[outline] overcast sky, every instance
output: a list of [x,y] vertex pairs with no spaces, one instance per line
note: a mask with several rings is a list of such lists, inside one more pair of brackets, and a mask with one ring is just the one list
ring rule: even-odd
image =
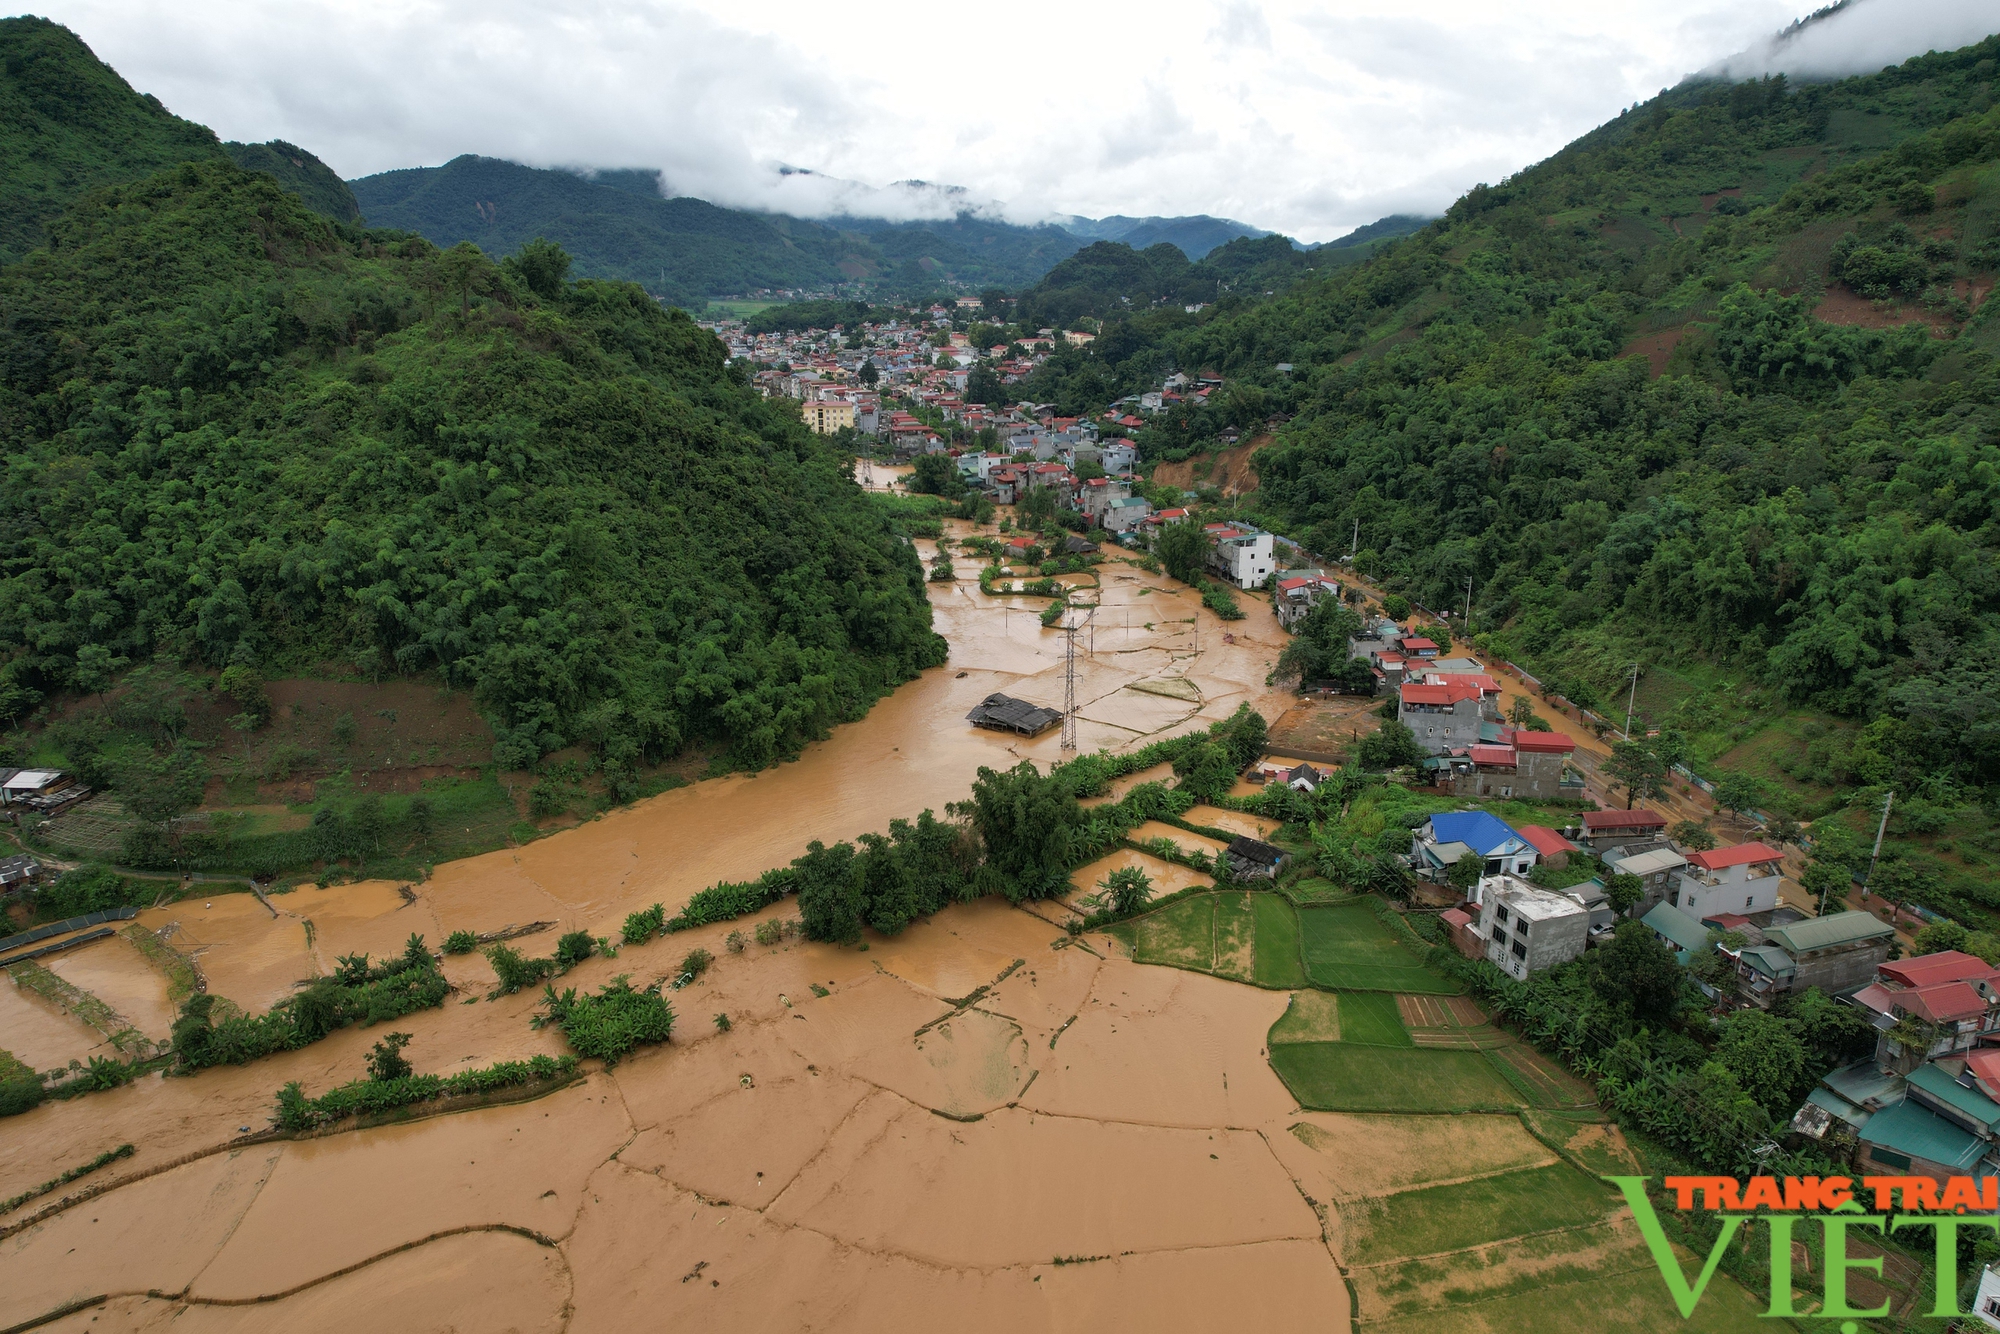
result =
[[1767,39],[1799,16],[1809,0],[1433,0],[1420,6],[1405,0],[1158,0],[1151,4],[1024,0],[1002,5],[713,0],[50,0],[41,11],[73,28],[132,84],[230,139],[296,141],[349,177],[480,153],[542,166],[657,166],[674,193],[805,214],[935,215],[952,207],[933,193],[872,189],[910,178],[953,184],[1021,221],[1058,214],[1217,214],[1314,242],[1396,211],[1438,212],[1472,184],[1517,170],[1688,73],[1749,50],[1751,67],[1794,60],[1823,69],[1872,69],[1933,47],[1956,47],[1997,26],[1992,0],[1862,0],[1803,42],[1771,52]]

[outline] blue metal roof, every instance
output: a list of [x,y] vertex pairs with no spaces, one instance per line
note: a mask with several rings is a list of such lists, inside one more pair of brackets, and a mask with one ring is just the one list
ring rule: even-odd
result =
[[1431,825],[1438,842],[1461,841],[1482,857],[1510,840],[1520,840],[1520,835],[1503,821],[1485,811],[1439,813],[1430,818]]

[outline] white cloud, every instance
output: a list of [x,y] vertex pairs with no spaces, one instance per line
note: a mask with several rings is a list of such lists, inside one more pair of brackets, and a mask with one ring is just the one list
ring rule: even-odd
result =
[[[819,215],[840,212],[939,218],[972,201],[1000,201],[1007,216],[1213,213],[1319,241],[1393,211],[1438,211],[1469,186],[1519,169],[1686,73],[1768,38],[1796,16],[1790,0],[1690,0],[1649,4],[1595,0],[1437,0],[1419,9],[1399,0],[1162,0],[1143,8],[1097,0],[1021,0],[1002,8],[897,0],[829,9],[817,0],[581,0],[292,0],[282,6],[241,0],[49,0],[49,15],[73,27],[135,85],[230,138],[296,140],[349,177],[476,152],[541,165],[659,167],[672,190],[731,204]],[[1919,10],[1963,17],[1991,0],[1858,0],[1840,53],[1868,52],[1869,69],[1923,49],[1921,31],[1877,16]]]
[[2000,28],[2000,12],[1990,0],[1856,0],[1824,19],[1789,30],[1711,68],[1736,79],[1771,73],[1822,78],[1872,72],[1930,50],[1954,50],[1977,42]]

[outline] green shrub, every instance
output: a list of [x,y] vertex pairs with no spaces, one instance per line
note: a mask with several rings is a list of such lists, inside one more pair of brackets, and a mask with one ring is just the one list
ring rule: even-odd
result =
[[554,961],[559,971],[566,972],[591,957],[596,951],[595,942],[588,932],[579,930],[563,934],[558,940],[554,957]]
[[281,1129],[295,1132],[316,1128],[353,1115],[374,1114],[441,1098],[491,1092],[532,1083],[566,1078],[574,1073],[579,1063],[576,1056],[551,1057],[539,1054],[526,1061],[500,1062],[490,1067],[448,1075],[411,1075],[383,1081],[363,1080],[340,1086],[317,1098],[308,1098],[297,1081],[286,1084],[277,1095],[274,1122]]
[[240,1064],[279,1051],[301,1048],[342,1027],[391,1021],[420,1009],[440,1006],[451,989],[420,935],[411,935],[402,954],[375,965],[364,954],[339,958],[334,976],[321,978],[260,1016],[243,1015],[220,998],[204,993],[189,997],[172,1029],[172,1044],[180,1069],[191,1070],[221,1064]]
[[10,1116],[31,1110],[44,1100],[46,1091],[38,1078],[12,1079],[0,1083],[0,1117]]
[[684,985],[697,979],[704,974],[713,961],[713,955],[705,949],[697,948],[690,951],[681,962],[678,973],[679,980],[677,985]]
[[631,945],[639,944],[664,931],[665,919],[663,905],[656,903],[647,909],[628,915],[623,925],[622,936],[624,943]]
[[656,989],[634,990],[626,976],[620,974],[593,994],[578,995],[573,988],[557,993],[553,986],[546,987],[542,1005],[546,1015],[537,1017],[537,1025],[550,1021],[561,1028],[572,1048],[580,1055],[601,1059],[610,1067],[640,1043],[668,1041],[675,1014]]
[[496,945],[486,950],[486,956],[495,972],[498,983],[495,995],[514,994],[522,989],[545,981],[556,973],[556,961],[552,958],[526,958],[518,951],[506,945]]
[[476,935],[468,930],[460,930],[449,933],[444,942],[444,953],[448,955],[461,955],[475,952],[478,943]]

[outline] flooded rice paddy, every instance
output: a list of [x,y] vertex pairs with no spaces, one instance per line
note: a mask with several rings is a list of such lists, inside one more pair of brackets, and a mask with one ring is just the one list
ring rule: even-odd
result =
[[[136,1155],[60,1195],[1,1219],[0,1328],[55,1315],[54,1330],[818,1330],[1347,1329],[1352,1311],[1332,1201],[1372,1193],[1387,1153],[1426,1161],[1467,1150],[1408,1135],[1376,1142],[1359,1119],[1303,1113],[1266,1058],[1266,1035],[1290,1004],[1287,993],[1130,961],[1107,935],[1069,936],[1063,902],[1021,910],[988,899],[854,948],[799,942],[728,948],[736,921],[588,960],[563,985],[665,978],[694,946],[717,956],[702,980],[673,996],[675,1039],[531,1102],[295,1141],[240,1142],[268,1124],[276,1089],[294,1079],[314,1093],[361,1076],[377,1030],[347,1029],[301,1051],[55,1103],[0,1123],[0,1198],[128,1142]],[[993,691],[1060,706],[1064,640],[1036,622],[1042,599],[981,595],[969,560],[956,583],[929,586],[951,658],[787,765],[685,787],[528,845],[443,866],[423,885],[365,884],[195,901],[141,914],[141,925],[197,964],[212,993],[261,1010],[353,952],[394,953],[406,937],[543,922],[613,937],[626,913],[790,860],[811,840],[847,838],[967,796],[978,768],[1060,758],[1056,731],[1032,739],[972,730],[963,714]],[[1250,619],[1224,627],[1170,582],[1110,563],[1094,630],[1080,637],[1080,743],[1119,751],[1223,717],[1244,701],[1277,715],[1263,682],[1283,641],[1264,603],[1243,598]],[[456,992],[443,1007],[399,1019],[418,1071],[444,1073],[566,1048],[558,1032],[531,1028],[534,994],[485,1000],[491,969],[476,953],[445,961]],[[60,971],[152,1033],[170,1020],[163,978],[132,943],[114,938],[60,958]],[[0,984],[3,1044],[39,1068],[99,1049],[101,1036],[40,997]],[[1162,893],[1202,882],[1179,864],[1124,849],[1076,872],[1074,901],[1119,865],[1142,865]],[[1265,832],[1262,823],[1208,807],[1189,820],[1228,832]],[[1530,1145],[1494,1143],[1496,1162],[1540,1163]],[[1164,825],[1139,831],[1210,850],[1217,842]],[[1189,683],[1165,693],[1131,688],[1162,676]]]

